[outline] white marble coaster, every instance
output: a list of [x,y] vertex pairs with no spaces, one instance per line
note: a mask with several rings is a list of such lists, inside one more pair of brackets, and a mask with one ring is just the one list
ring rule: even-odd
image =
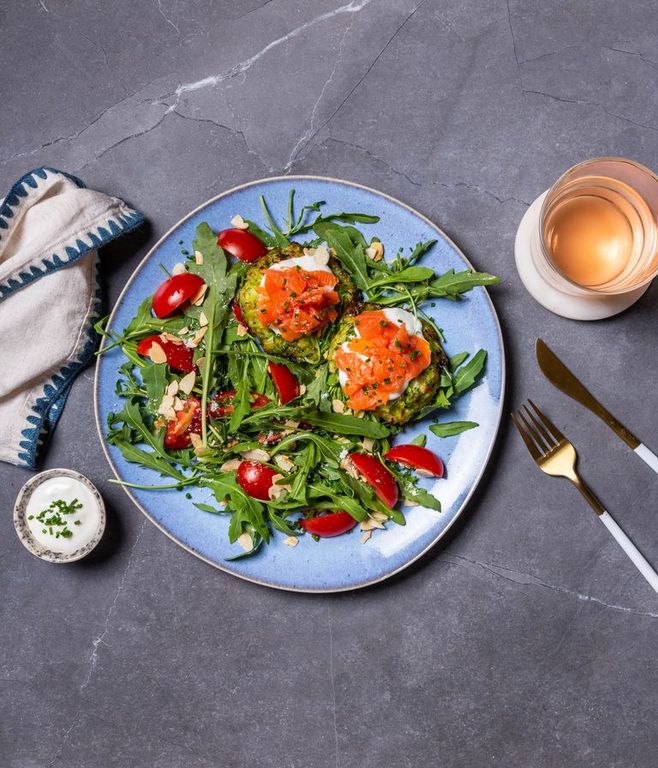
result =
[[539,217],[542,204],[547,192],[543,192],[530,206],[521,220],[515,239],[515,258],[517,270],[522,282],[533,298],[550,311],[565,318],[579,320],[597,320],[613,316],[625,310],[637,301],[648,290],[649,284],[628,293],[612,295],[587,295],[579,296],[563,292],[548,283],[538,271],[532,258],[533,238],[537,239],[533,246],[539,248]]

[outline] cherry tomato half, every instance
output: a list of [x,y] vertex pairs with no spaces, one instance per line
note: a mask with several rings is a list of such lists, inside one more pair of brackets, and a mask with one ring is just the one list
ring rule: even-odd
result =
[[236,258],[244,262],[250,263],[267,254],[267,248],[261,240],[247,230],[235,228],[230,228],[221,231],[218,236],[218,244],[226,251]]
[[269,501],[269,491],[272,486],[272,480],[276,473],[273,469],[264,464],[258,462],[245,460],[240,463],[237,470],[237,480],[239,484],[247,494],[254,498],[265,501]]
[[294,374],[285,365],[269,361],[268,366],[269,374],[278,393],[282,406],[299,396],[300,392],[299,384]]
[[316,535],[320,537],[332,537],[340,535],[354,528],[357,522],[350,514],[344,511],[340,511],[312,518],[304,518],[300,520],[301,527],[308,533]]
[[167,449],[176,450],[186,448],[191,444],[190,433],[201,434],[201,403],[197,398],[191,397],[185,401],[184,408],[176,413],[176,419],[168,421],[164,440],[164,444]]
[[181,307],[195,296],[204,284],[203,279],[197,275],[185,272],[171,277],[162,283],[155,292],[152,302],[154,312],[158,318],[165,318]]
[[[236,394],[236,390],[230,389],[213,395],[209,404],[208,409],[212,418],[221,418],[230,415],[235,409],[232,401]],[[271,402],[268,397],[259,393],[251,393],[251,408],[256,409],[260,408]]]
[[399,493],[397,484],[391,472],[376,458],[368,454],[356,453],[351,453],[349,458],[363,478],[372,486],[379,499],[390,508],[394,507],[398,500]]
[[163,341],[159,335],[153,335],[141,340],[137,346],[137,353],[142,356],[149,357],[149,352],[154,343],[159,345],[163,350],[166,356],[167,363],[172,370],[184,373],[189,373],[194,369],[193,358],[193,350],[187,347],[183,344],[177,344],[171,341]]
[[444,472],[444,465],[441,459],[434,453],[428,449],[423,447],[409,444],[402,444],[394,447],[384,455],[385,459],[410,466],[422,474],[439,478],[443,476]]

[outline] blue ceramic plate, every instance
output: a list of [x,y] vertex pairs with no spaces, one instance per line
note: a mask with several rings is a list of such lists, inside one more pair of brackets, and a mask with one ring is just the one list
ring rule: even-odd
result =
[[[293,549],[284,544],[284,535],[275,532],[272,542],[253,557],[229,562],[225,560],[239,549],[227,539],[228,518],[199,512],[192,502],[213,502],[209,490],[193,489],[191,502],[181,492],[125,489],[129,496],[152,522],[181,546],[212,565],[247,580],[282,589],[313,592],[332,592],[363,587],[380,581],[405,568],[439,540],[465,508],[480,479],[492,451],[500,421],[505,381],[504,352],[499,324],[490,298],[484,288],[475,288],[461,301],[437,300],[435,308],[425,307],[445,334],[448,355],[485,348],[488,352],[487,368],[480,384],[459,400],[451,411],[439,414],[442,420],[473,420],[481,426],[450,439],[437,439],[427,429],[430,420],[410,426],[397,439],[405,443],[421,431],[427,434],[429,447],[442,456],[447,468],[445,479],[423,481],[442,502],[441,514],[421,507],[405,507],[407,523],[404,527],[393,524],[375,532],[369,542],[363,545],[357,528],[353,534],[317,542],[307,535]],[[227,191],[196,209],[169,231],[149,252],[128,282],[111,315],[109,327],[120,331],[128,324],[144,297],[151,294],[163,278],[159,263],[172,267],[180,259],[181,241],[190,246],[197,224],[206,220],[215,231],[227,227],[235,213],[262,222],[259,195],[263,194],[276,219],[285,216],[289,191],[295,187],[297,205],[325,199],[327,212],[358,211],[380,216],[377,225],[358,225],[368,238],[374,233],[384,242],[388,256],[402,247],[406,250],[419,241],[435,238],[439,241],[423,262],[440,273],[452,267],[459,271],[471,266],[455,244],[437,227],[413,209],[381,193],[349,182],[315,177],[293,176],[258,181]],[[118,479],[139,484],[152,484],[162,481],[157,473],[126,461],[117,449],[107,444],[104,437],[107,414],[122,407],[114,389],[123,357],[116,348],[99,359],[95,386],[97,423],[108,459]]]

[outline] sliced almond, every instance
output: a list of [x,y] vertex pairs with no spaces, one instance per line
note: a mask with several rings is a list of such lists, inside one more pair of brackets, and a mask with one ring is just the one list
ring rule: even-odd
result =
[[236,333],[238,337],[243,337],[247,335],[248,335],[248,329],[244,324],[240,323],[238,323]]
[[200,251],[196,250],[195,250],[194,254],[195,262],[198,265],[202,265],[204,262],[203,255]]
[[251,551],[253,548],[253,541],[250,535],[245,532],[240,535],[237,540],[241,547],[246,551]]
[[179,336],[183,336],[187,334],[189,332],[189,328],[186,326],[182,328],[178,333]]
[[292,471],[295,467],[294,462],[287,456],[283,454],[277,454],[274,458],[274,462],[282,469],[287,472]]
[[178,383],[178,389],[184,393],[188,395],[191,393],[194,387],[196,379],[196,375],[194,371],[192,371],[183,376]]
[[174,403],[173,405],[174,411],[178,412],[179,411],[183,409],[185,404],[184,403],[177,395],[174,399]]
[[364,544],[368,542],[372,535],[372,530],[367,530],[369,531],[365,531],[361,537],[361,543]]
[[207,330],[207,326],[202,326],[196,333],[193,338],[189,341],[188,346],[194,348],[198,346],[202,340]]
[[220,465],[220,470],[223,472],[231,472],[236,471],[241,463],[241,459],[232,459]]
[[290,536],[285,539],[284,540],[284,544],[289,547],[293,547],[297,546],[298,542],[298,537],[294,536]]
[[190,433],[190,440],[193,448],[196,455],[199,456],[203,455],[207,451],[203,443],[201,436],[195,433]]
[[339,436],[335,438],[336,442],[340,443],[341,444],[351,444],[351,440],[348,438],[344,436]]
[[268,490],[268,494],[269,498],[273,500],[278,499],[282,495],[286,493],[291,489],[291,485],[282,484],[278,484],[280,480],[284,480],[284,476],[279,474],[275,474],[272,478],[272,484]]
[[340,463],[340,467],[344,470],[352,477],[358,479],[359,475],[353,463],[349,458],[345,457]]
[[284,427],[288,428],[289,429],[296,429],[299,425],[300,422],[296,420],[286,420],[284,423]]
[[205,356],[198,358],[196,362],[196,365],[199,370],[204,367],[205,361]]
[[430,478],[432,477],[436,477],[436,475],[424,469],[416,468],[415,471],[417,475]]
[[148,353],[149,358],[156,364],[162,364],[167,362],[167,358],[164,350],[161,345],[156,342],[153,342],[150,347]]
[[161,339],[166,342],[170,342],[177,345],[181,345],[183,342],[179,337],[169,333],[164,333],[160,334]]
[[338,414],[344,413],[345,409],[345,404],[342,400],[338,399],[332,399],[332,410],[336,413],[340,413]]
[[171,410],[173,409],[174,401],[174,396],[169,394],[165,394],[162,399],[158,408],[158,413],[165,415]]
[[200,288],[192,299],[191,303],[196,306],[200,306],[203,302],[206,293],[208,289],[208,286],[205,282]]
[[361,444],[364,450],[371,453],[374,446],[374,439],[370,438],[364,438],[361,442]]
[[245,221],[241,215],[237,214],[230,220],[231,225],[236,228],[247,230],[249,225]]
[[172,270],[172,275],[176,275],[183,274],[187,271],[186,265],[181,262],[177,262],[174,266]]
[[365,251],[366,255],[375,261],[380,261],[383,257],[384,251],[384,247],[382,243],[375,240]]
[[305,384],[301,384],[299,387],[299,393],[300,395],[304,395],[306,393],[307,389],[306,385]]
[[370,517],[379,522],[384,522],[384,523],[389,519],[387,515],[384,513],[379,511],[375,511],[370,513]]
[[402,501],[402,505],[406,507],[412,507],[417,506],[417,503],[409,499],[403,499]]
[[166,389],[166,394],[173,396],[177,394],[179,387],[179,382],[176,380],[172,380],[169,384]]
[[260,462],[268,462],[270,457],[267,451],[257,448],[251,450],[242,452],[241,454],[245,460],[255,461]]
[[206,315],[202,310],[199,316],[199,323],[201,327],[204,327],[208,325],[208,319]]

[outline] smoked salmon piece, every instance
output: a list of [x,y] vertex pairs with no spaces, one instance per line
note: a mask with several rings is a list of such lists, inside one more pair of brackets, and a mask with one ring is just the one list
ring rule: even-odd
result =
[[359,336],[340,346],[334,357],[335,365],[348,376],[342,389],[348,398],[348,404],[354,411],[372,411],[387,402],[390,395],[402,392],[410,381],[414,379],[431,364],[431,351],[429,343],[423,337],[409,334],[405,325],[392,322],[387,319],[383,310],[365,311],[355,318],[354,324]]
[[340,297],[334,289],[338,280],[332,273],[321,270],[308,271],[297,266],[286,269],[271,269],[266,271],[264,283],[259,289],[258,307],[261,322],[277,330],[283,339],[290,342],[318,332],[328,323],[334,321],[338,315],[337,306],[340,302]]

